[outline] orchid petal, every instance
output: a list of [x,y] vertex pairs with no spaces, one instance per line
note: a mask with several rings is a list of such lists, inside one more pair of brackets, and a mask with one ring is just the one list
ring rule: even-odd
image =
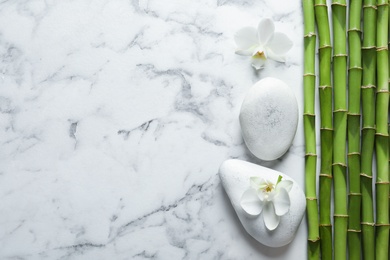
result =
[[292,190],[293,182],[289,180],[283,180],[277,184],[277,189],[282,188],[283,188],[288,192],[290,192],[291,188]]
[[252,56],[251,63],[252,61],[252,66],[256,69],[258,70],[263,68],[263,64],[264,65],[266,61],[265,59],[254,56]]
[[260,200],[261,201],[268,200],[268,195],[266,191],[265,193],[262,189],[258,189],[260,190],[257,190],[257,195]]
[[264,52],[264,48],[262,46],[258,45],[258,47],[257,45],[255,49],[254,47],[252,54],[250,55],[254,56],[259,53]]
[[264,181],[264,179],[260,177],[252,176],[254,177],[250,177],[250,184],[253,189],[257,190],[259,187]]
[[246,49],[237,49],[235,52],[236,54],[244,56],[251,56],[253,54],[255,47],[254,45],[253,47]]
[[286,60],[284,55],[277,55],[268,48],[267,47],[268,51],[267,49],[267,54],[268,56],[267,57],[275,61],[281,62],[285,62]]
[[253,47],[254,46],[258,45],[257,33],[255,28],[251,27],[245,27],[241,29],[234,35],[234,39],[238,48],[238,51],[244,51],[249,49]]
[[262,212],[263,208],[263,202],[260,201],[255,190],[250,188],[251,189],[246,190],[243,194],[240,201],[240,204],[244,211],[250,215],[255,216],[259,215]]
[[259,184],[259,189],[263,189],[262,190],[266,188],[269,184],[269,181],[266,179],[261,179],[261,182]]
[[276,189],[272,190],[272,191],[268,193],[268,200],[271,201],[272,201],[277,194],[278,193],[274,190]]
[[279,56],[284,54],[292,48],[293,44],[286,34],[278,32],[274,32],[273,36],[268,43],[267,46],[274,54]]
[[267,45],[270,39],[273,37],[275,28],[274,24],[272,20],[267,18],[268,19],[265,19],[261,20],[258,26],[257,34],[260,45]]
[[275,214],[279,216],[281,216],[285,214],[289,211],[290,205],[290,199],[287,191],[283,188],[282,188],[278,191],[277,196],[276,195],[273,199],[273,202],[275,210]]
[[264,206],[263,215],[264,222],[267,229],[272,231],[273,230],[278,226],[280,221],[280,217],[275,214],[274,206],[273,203],[269,202]]

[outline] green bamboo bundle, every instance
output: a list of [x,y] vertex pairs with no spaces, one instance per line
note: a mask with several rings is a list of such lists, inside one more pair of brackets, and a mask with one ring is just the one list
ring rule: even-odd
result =
[[360,235],[361,231],[360,216],[361,204],[360,181],[360,104],[362,71],[361,58],[361,18],[362,0],[350,0],[349,3],[348,43],[349,51],[348,97],[348,165],[349,187],[349,206],[348,211],[349,215],[348,228],[348,243],[349,259],[361,260],[360,250],[356,250],[361,247]]
[[377,5],[378,10],[377,23],[377,38],[376,42],[377,46],[377,83],[376,117],[375,115],[376,129],[375,140],[377,173],[376,182],[376,245],[375,249],[376,259],[388,259],[389,233],[389,168],[388,159],[389,155],[388,138],[388,115],[389,95],[388,78],[389,74],[388,67],[388,18],[388,0],[378,0]]
[[332,120],[332,98],[331,75],[331,57],[332,51],[330,37],[330,32],[328,16],[328,8],[325,0],[315,0],[315,12],[317,24],[319,40],[319,88],[320,106],[321,126],[320,130],[321,150],[320,182],[319,184],[320,224],[319,228],[320,232],[321,256],[322,260],[332,259],[332,235],[331,212],[331,196],[332,174],[332,141],[333,137]]
[[304,124],[305,146],[306,153],[305,158],[305,185],[307,205],[308,235],[308,259],[320,259],[320,250],[319,235],[318,216],[316,192],[316,162],[317,158],[316,151],[315,115],[315,46],[316,42],[315,25],[314,0],[303,0],[304,26],[304,76],[303,80],[304,88]]
[[336,260],[341,259],[346,259],[347,253],[347,226],[348,222],[347,201],[346,157],[347,118],[347,105],[346,86],[347,64],[346,41],[346,0],[332,0],[333,44],[333,59],[334,113],[334,131],[333,146],[338,148],[333,150],[333,166],[334,188],[334,256]]
[[375,98],[376,76],[376,19],[377,15],[376,6],[376,0],[364,0],[363,17],[363,44],[362,51],[363,69],[361,93],[362,97],[362,130],[361,153],[361,182],[362,204],[362,213],[361,220],[363,248],[363,253],[364,259],[375,259],[375,238],[373,204],[372,181],[372,169],[375,132]]

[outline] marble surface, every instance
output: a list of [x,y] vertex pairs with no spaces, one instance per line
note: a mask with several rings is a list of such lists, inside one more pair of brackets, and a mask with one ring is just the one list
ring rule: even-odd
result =
[[[303,21],[300,1],[270,0],[255,1],[241,0],[139,0],[8,1],[0,1],[0,259],[293,259],[303,259],[306,255],[306,221],[302,222],[295,240],[289,245],[276,249],[263,246],[248,235],[240,224],[221,185],[218,175],[218,167],[226,159],[237,158],[260,164],[284,172],[293,178],[303,187],[304,155],[302,121],[302,49]],[[267,76],[277,77],[290,85],[297,97],[300,113],[298,130],[292,146],[285,156],[276,161],[264,162],[255,159],[246,148],[240,133],[238,115],[243,97],[252,84]],[[235,55],[234,33],[243,26],[256,26],[262,17],[272,18],[278,31],[285,32],[295,42],[285,64],[269,61],[264,70],[257,72],[251,67],[248,57]]]

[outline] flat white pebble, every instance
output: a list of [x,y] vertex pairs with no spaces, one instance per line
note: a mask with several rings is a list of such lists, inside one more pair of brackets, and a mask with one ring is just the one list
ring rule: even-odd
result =
[[[223,186],[240,221],[247,232],[260,243],[270,247],[280,247],[290,243],[293,239],[305,213],[306,203],[305,196],[302,190],[295,181],[286,175],[277,171],[241,160],[232,159],[224,162],[221,166],[219,171],[219,175]],[[257,217],[250,216],[244,211],[240,205],[240,200],[243,193],[249,188],[250,182],[250,177],[257,176],[276,182],[280,174],[284,180],[290,180],[294,182],[292,188],[289,193],[290,199],[290,208],[289,212],[282,216],[278,227],[272,231],[268,230],[265,225],[262,217],[262,213]]]
[[292,143],[297,129],[298,121],[298,106],[296,98],[291,88],[281,80],[269,77],[261,80],[256,83],[250,88],[243,101],[239,118],[243,138],[248,148],[254,155],[260,159],[269,161],[274,160],[280,157],[288,150]]

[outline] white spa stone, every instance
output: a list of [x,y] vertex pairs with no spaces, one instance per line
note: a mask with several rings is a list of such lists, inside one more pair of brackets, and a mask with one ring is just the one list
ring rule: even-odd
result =
[[[219,171],[219,175],[223,186],[240,221],[245,229],[251,236],[264,245],[271,247],[280,247],[290,243],[293,239],[305,213],[306,203],[305,196],[302,190],[295,181],[288,176],[284,174],[274,170],[244,161],[234,159],[230,159],[222,163]],[[290,209],[285,215],[281,216],[280,222],[276,229],[271,231],[267,229],[264,223],[262,213],[257,216],[251,216],[244,211],[240,204],[240,200],[243,193],[249,188],[250,182],[250,177],[256,176],[264,178],[276,183],[279,175],[283,176],[283,180],[290,180],[294,183],[289,193],[290,199]]]
[[291,88],[282,81],[274,78],[269,77],[261,80],[256,83],[250,88],[243,101],[240,113],[239,119],[244,140],[248,148],[254,155],[260,159],[269,161],[274,160],[282,156],[290,147],[296,133],[298,122],[298,106],[296,98]]

